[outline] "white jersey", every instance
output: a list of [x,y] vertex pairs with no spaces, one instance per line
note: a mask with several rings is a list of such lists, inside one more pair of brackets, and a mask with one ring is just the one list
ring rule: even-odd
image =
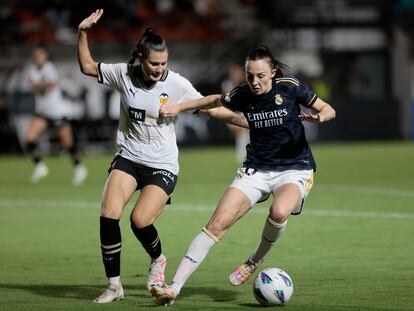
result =
[[133,66],[125,63],[115,64],[98,63],[98,81],[115,89],[120,93],[120,116],[117,135],[117,153],[130,160],[148,167],[164,169],[178,175],[179,170],[178,159],[178,149],[176,141],[175,128],[176,117],[167,117],[163,118],[158,115],[161,104],[172,103],[176,104],[203,97],[187,79],[172,71],[166,70],[161,79],[148,88],[142,82],[134,72],[140,70],[139,66]]
[[35,102],[35,112],[45,117],[52,119],[59,119],[64,117],[64,109],[62,101],[61,89],[59,85],[59,76],[57,71],[55,67],[52,63],[48,61],[40,68],[34,65],[31,66],[28,73],[28,78],[32,81],[36,83],[53,83],[56,85],[54,87],[46,90],[34,90]]

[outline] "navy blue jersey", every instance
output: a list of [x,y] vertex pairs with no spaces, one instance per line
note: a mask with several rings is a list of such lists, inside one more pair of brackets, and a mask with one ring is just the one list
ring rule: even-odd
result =
[[223,105],[232,110],[242,112],[248,121],[250,130],[250,143],[247,147],[247,155],[243,165],[250,168],[262,170],[283,171],[292,169],[299,170],[316,169],[316,165],[311,151],[305,136],[304,128],[299,116],[301,110],[300,106],[311,107],[317,98],[314,92],[308,87],[292,77],[273,78],[271,91],[261,95],[254,95],[247,83],[241,84],[229,93],[222,96]]

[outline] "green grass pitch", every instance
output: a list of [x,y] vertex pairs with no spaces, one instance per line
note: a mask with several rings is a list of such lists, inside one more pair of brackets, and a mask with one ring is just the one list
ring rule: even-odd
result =
[[[414,143],[381,143],[313,144],[313,151],[318,164],[314,185],[302,215],[290,218],[286,233],[269,255],[262,267],[280,267],[290,273],[295,286],[291,303],[281,309],[293,311],[390,311],[414,310]],[[84,158],[90,172],[89,178],[83,186],[76,188],[70,184],[72,169],[69,159],[64,157],[46,157],[51,170],[48,178],[33,186],[28,182],[32,167],[27,157],[0,156],[0,310],[163,310],[145,290],[146,274],[149,260],[129,228],[130,205],[126,208],[121,222],[123,238],[122,262],[121,273],[126,296],[124,300],[107,305],[93,305],[92,300],[103,291],[106,281],[101,261],[98,233],[100,198],[111,155],[89,155]],[[168,261],[166,277],[169,282],[189,243],[207,221],[221,195],[234,176],[237,168],[233,148],[180,149],[181,171],[172,204],[166,208],[157,225]],[[268,202],[257,206],[233,227],[221,242],[213,248],[208,257],[188,281],[171,310],[262,310],[252,295],[251,281],[242,287],[232,287],[227,280],[228,274],[249,255],[257,243],[266,214]]]

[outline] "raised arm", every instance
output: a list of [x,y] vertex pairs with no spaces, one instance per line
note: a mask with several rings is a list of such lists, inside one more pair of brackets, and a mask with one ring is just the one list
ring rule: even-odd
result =
[[165,116],[175,116],[182,112],[194,109],[207,109],[221,106],[222,104],[221,99],[221,95],[215,94],[216,95],[211,95],[194,100],[177,104],[166,105],[162,105],[160,109],[160,115]]
[[315,114],[308,113],[302,112],[299,116],[302,121],[316,122],[319,123],[330,121],[336,117],[336,113],[334,109],[327,103],[322,100],[319,97],[311,107],[311,109]]
[[79,65],[82,73],[89,76],[98,77],[97,64],[92,58],[88,44],[87,35],[87,31],[99,20],[103,13],[103,9],[98,9],[80,23],[78,27],[78,44],[77,48]]

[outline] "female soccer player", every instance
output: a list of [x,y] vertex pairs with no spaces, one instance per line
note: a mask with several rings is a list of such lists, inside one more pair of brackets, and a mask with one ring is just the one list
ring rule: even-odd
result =
[[[242,112],[248,121],[250,130],[250,143],[247,148],[247,157],[232,183],[222,197],[213,215],[207,224],[191,243],[177,270],[170,286],[156,286],[152,288],[152,293],[162,306],[173,303],[187,279],[198,267],[207,255],[211,247],[217,243],[234,223],[248,212],[254,204],[266,198],[272,193],[273,198],[258,246],[248,259],[234,270],[228,278],[232,285],[237,286],[247,282],[271,248],[285,231],[289,215],[300,213],[306,198],[313,184],[313,173],[316,167],[311,151],[305,137],[304,127],[300,121],[325,122],[335,118],[335,111],[331,106],[317,97],[313,91],[295,78],[284,76],[281,69],[284,65],[275,59],[268,47],[262,46],[249,52],[245,60],[247,84],[242,84],[223,96],[213,95],[186,103],[170,106],[161,107],[163,116],[172,116],[183,110],[215,107],[223,105],[233,110]],[[301,112],[300,106],[310,108],[315,114]]]
[[[167,69],[168,51],[165,40],[151,29],[146,30],[132,53],[132,58],[129,63],[109,64],[95,62],[90,53],[87,38],[87,32],[102,16],[104,10],[97,10],[79,24],[78,43],[78,58],[82,73],[97,78],[98,82],[110,86],[121,94],[121,107],[117,138],[117,152],[109,170],[109,174],[104,190],[100,221],[100,235],[102,256],[108,282],[108,286],[104,293],[95,299],[95,303],[107,303],[124,298],[120,277],[121,233],[119,223],[123,210],[133,194],[138,189],[142,190],[130,216],[131,227],[133,232],[151,258],[147,284],[148,291],[155,285],[163,285],[166,260],[161,248],[161,242],[154,224],[162,212],[176,185],[179,168],[178,163],[178,152],[174,127],[176,117],[163,117],[159,115],[160,106],[168,102],[180,103],[202,97],[189,81],[178,74]],[[215,111],[220,115],[220,119],[248,127],[246,120],[229,110]]]
[[32,175],[31,180],[34,184],[48,175],[49,170],[47,166],[43,161],[40,153],[37,149],[37,140],[48,126],[57,130],[58,137],[63,147],[68,150],[73,160],[75,169],[72,181],[74,185],[80,185],[87,176],[87,170],[82,164],[73,138],[71,126],[64,113],[62,104],[61,91],[59,84],[59,76],[53,63],[48,60],[48,51],[43,47],[39,46],[33,50],[33,64],[30,68],[28,74],[28,82],[34,92],[35,102],[35,113],[29,124],[25,137],[28,152],[32,155],[35,166]]

